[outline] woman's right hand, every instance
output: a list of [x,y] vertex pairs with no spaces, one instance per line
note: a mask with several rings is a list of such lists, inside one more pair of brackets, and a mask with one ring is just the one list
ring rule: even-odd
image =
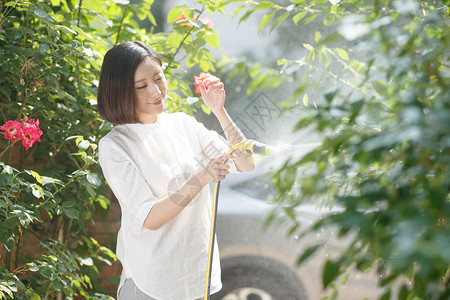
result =
[[223,154],[219,156],[211,159],[207,166],[200,171],[200,175],[202,178],[205,184],[210,183],[215,183],[225,179],[228,174],[229,174],[229,170],[230,166],[224,162],[228,161],[227,160],[236,158],[236,154]]

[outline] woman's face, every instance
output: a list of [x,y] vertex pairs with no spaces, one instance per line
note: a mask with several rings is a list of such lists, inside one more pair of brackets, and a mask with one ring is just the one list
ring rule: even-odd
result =
[[139,64],[135,72],[134,81],[135,112],[140,123],[152,123],[156,122],[158,114],[159,114],[163,111],[167,90],[167,83],[163,71],[158,62],[153,59],[147,57]]

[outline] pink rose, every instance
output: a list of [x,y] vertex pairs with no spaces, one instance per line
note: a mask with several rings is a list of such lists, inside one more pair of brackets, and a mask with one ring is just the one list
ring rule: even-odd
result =
[[5,139],[11,139],[12,142],[16,141],[14,140],[19,140],[23,138],[23,127],[21,123],[16,121],[10,120],[0,127],[0,129],[5,131],[4,134]]
[[214,24],[211,18],[207,17],[204,18],[199,20],[201,21],[201,22],[209,28],[213,28]]
[[36,141],[40,141],[40,136],[42,135],[42,131],[39,127],[39,120],[37,119],[24,119],[22,124],[23,126],[23,139],[22,143],[25,147],[27,151]]

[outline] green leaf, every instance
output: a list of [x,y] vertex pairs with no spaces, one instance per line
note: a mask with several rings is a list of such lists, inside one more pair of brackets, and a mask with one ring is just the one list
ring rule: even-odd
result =
[[338,55],[339,56],[346,61],[349,61],[349,56],[346,50],[341,48],[335,48],[334,50]]
[[45,278],[50,278],[52,277],[52,273],[53,273],[50,267],[46,266],[44,266],[39,269],[40,274]]
[[55,184],[64,185],[64,184],[61,180],[45,176],[42,176],[41,179],[41,183],[42,185],[51,184]]
[[304,18],[303,25],[307,25],[308,24],[317,18],[318,14],[312,14],[312,15],[308,17],[305,20]]
[[9,251],[10,251],[14,248],[15,244],[15,240],[13,236],[10,236],[4,243],[5,248]]
[[89,185],[85,185],[85,187],[89,194],[91,198],[95,198],[96,194],[93,188],[91,188],[93,187]]
[[41,53],[45,53],[49,51],[50,50],[50,46],[49,45],[44,43],[40,43],[39,46],[39,50]]
[[247,20],[255,11],[254,9],[251,9],[249,10],[240,18],[239,23],[241,23]]
[[321,36],[320,32],[315,32],[315,39],[316,43],[319,43],[321,38]]
[[153,14],[149,11],[148,10],[147,16],[151,23],[155,26],[157,26],[157,23],[155,18]]
[[331,103],[333,99],[334,99],[338,92],[338,90],[334,90],[336,91],[333,91],[329,93],[325,94],[325,99],[326,99],[328,103]]
[[259,85],[258,88],[262,89],[275,88],[285,81],[286,80],[282,77],[273,76],[269,76],[263,80]]
[[310,51],[313,51],[314,49],[315,48],[311,45],[307,43],[305,43],[304,42],[303,47]]
[[201,106],[202,111],[206,114],[209,115],[211,114],[211,111],[209,107],[202,103]]
[[187,5],[181,5],[175,7],[171,10],[169,12],[167,16],[167,23],[169,23],[173,22],[181,16],[182,11],[188,8]]
[[42,183],[42,181],[40,175],[36,172],[32,170],[24,170],[26,173],[34,177],[38,183]]
[[106,208],[107,210],[110,204],[110,200],[106,197],[103,195],[99,195],[95,200],[95,202],[99,203],[100,207],[101,207],[106,210]]
[[99,187],[101,184],[101,182],[98,176],[94,173],[89,173],[91,174],[87,174],[86,177],[87,181],[93,186],[95,187]]
[[276,8],[277,6],[276,4],[270,1],[264,1],[260,2],[255,8],[254,6],[254,10],[259,10],[269,8]]
[[316,252],[317,250],[321,245],[316,245],[308,247],[305,251],[304,249],[303,253],[299,259],[298,258],[297,264],[301,264],[303,262]]
[[381,300],[390,300],[391,298],[391,290],[389,290],[385,292],[380,299]]
[[35,15],[42,19],[43,18],[47,17],[48,14],[43,7],[37,4],[33,9],[34,10],[32,10]]
[[266,73],[262,73],[262,74],[251,82],[248,89],[247,90],[247,95],[250,95],[254,90],[256,88],[268,77],[268,74]]
[[329,26],[333,23],[335,19],[335,15],[333,14],[327,14],[324,19],[323,22],[323,23],[325,26]]
[[216,35],[212,34],[208,34],[207,36],[206,34],[204,38],[208,44],[212,47],[216,49],[219,47],[220,41],[218,37]]
[[276,10],[274,10],[269,13],[264,15],[261,20],[259,25],[258,32],[259,33],[268,23],[273,17],[276,12]]
[[323,271],[323,288],[327,288],[329,284],[335,280],[340,274],[340,262],[333,262],[329,260],[325,263],[325,265]]
[[303,12],[298,13],[293,17],[293,21],[297,27],[299,21],[304,18],[307,14],[308,13],[307,11],[303,11]]
[[290,14],[290,12],[286,12],[278,18],[271,27],[270,30],[271,31],[282,23]]
[[90,145],[90,142],[86,140],[82,140],[82,141],[78,143],[78,147],[80,151],[84,151],[88,149]]
[[306,93],[303,97],[303,104],[306,106],[308,106],[308,96]]
[[31,186],[32,188],[32,192],[33,196],[35,196],[37,198],[43,198],[44,193],[41,187],[37,185],[33,185]]
[[30,271],[35,272],[39,270],[38,265],[37,267],[36,263],[32,262],[27,264]]
[[64,209],[64,211],[63,211],[66,216],[72,219],[77,219],[79,215],[79,211],[77,209],[73,208],[66,208],[68,209]]

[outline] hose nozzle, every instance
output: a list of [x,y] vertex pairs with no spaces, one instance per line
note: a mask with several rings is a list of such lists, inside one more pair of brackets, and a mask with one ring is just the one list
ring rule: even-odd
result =
[[252,154],[271,155],[276,155],[278,152],[276,148],[264,144],[250,139],[245,139],[238,144],[234,147],[232,148],[238,149],[242,152],[248,154]]

